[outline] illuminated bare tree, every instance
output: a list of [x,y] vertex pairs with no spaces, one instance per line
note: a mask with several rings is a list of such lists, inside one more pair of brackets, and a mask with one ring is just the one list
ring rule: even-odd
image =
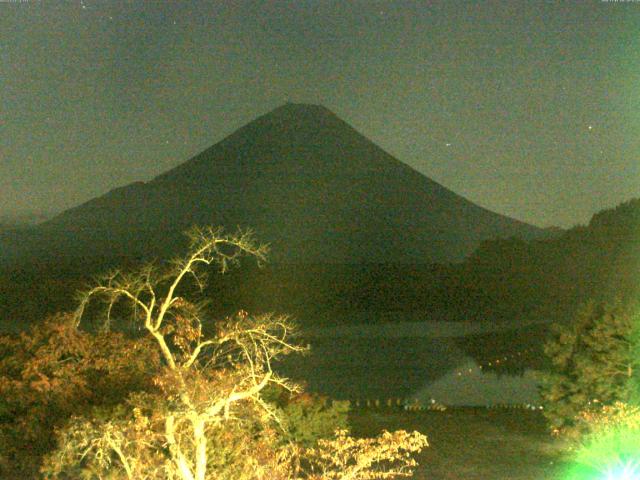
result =
[[[76,318],[79,324],[91,299],[100,299],[106,306],[106,323],[110,323],[111,313],[123,302],[132,307],[134,318],[155,341],[163,357],[165,368],[157,375],[155,382],[162,395],[161,407],[155,395],[137,395],[133,401],[135,418],[122,422],[111,421],[98,425],[78,419],[67,431],[68,455],[79,451],[84,459],[89,451],[105,465],[119,462],[127,478],[140,478],[157,473],[160,467],[168,477],[186,480],[204,480],[207,476],[208,455],[207,432],[234,418],[234,408],[246,402],[261,409],[266,418],[274,415],[271,408],[259,395],[268,384],[275,384],[293,391],[297,386],[273,372],[272,360],[281,355],[304,350],[289,341],[294,328],[287,317],[270,315],[250,316],[243,312],[212,325],[208,333],[203,308],[179,295],[186,279],[191,277],[201,289],[205,283],[204,267],[217,265],[223,273],[244,254],[261,261],[265,260],[266,246],[255,244],[249,231],[227,236],[220,229],[193,229],[189,234],[191,242],[187,257],[174,261],[164,272],[149,266],[131,274],[113,272],[99,281],[97,285],[82,294]],[[166,446],[166,458],[162,458],[153,466],[148,453],[143,463],[134,434],[144,424],[148,431],[146,443],[155,448]],[[84,450],[72,447],[84,445]]]
[[215,264],[224,272],[244,254],[263,262],[267,249],[254,243],[250,233],[225,235],[221,230],[193,229],[189,252],[184,258],[175,261],[165,270],[146,267],[132,274],[113,272],[81,295],[75,318],[77,326],[87,314],[87,308],[93,299],[100,300],[106,307],[104,328],[110,326],[112,314],[129,305],[134,320],[156,344],[163,359],[162,367],[153,371],[153,389],[130,394],[126,403],[106,412],[97,410],[91,417],[74,417],[58,434],[58,449],[47,457],[42,470],[47,479],[65,478],[201,480],[223,479],[244,480],[379,479],[410,475],[415,464],[411,456],[427,445],[425,435],[401,431],[371,439],[353,439],[340,429],[333,440],[319,442],[316,448],[306,448],[282,439],[282,426],[276,406],[264,400],[265,387],[272,385],[295,392],[298,386],[274,373],[272,362],[278,357],[305,349],[291,342],[294,326],[287,317],[271,315],[250,316],[244,311],[218,322],[209,321],[204,307],[186,299],[185,282],[191,277],[201,289],[206,281],[204,268]]

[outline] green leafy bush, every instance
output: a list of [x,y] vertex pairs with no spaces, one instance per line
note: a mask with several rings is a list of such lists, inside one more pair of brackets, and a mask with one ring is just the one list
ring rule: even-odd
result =
[[574,458],[567,479],[574,480],[627,479],[640,478],[640,408],[616,401],[613,405],[583,412],[577,417],[576,422],[584,433],[575,446]]
[[337,430],[348,430],[348,422],[349,402],[332,400],[328,397],[302,393],[290,397],[287,403],[282,408],[282,425],[285,432],[284,439],[309,447],[315,446],[318,440],[331,438]]
[[551,370],[541,375],[542,384],[541,391],[544,407],[544,413],[553,431],[570,436],[578,436],[583,432],[584,424],[576,420],[583,410],[610,405],[617,401],[627,401],[633,394],[634,387],[637,383],[639,358],[635,354],[635,331],[638,327],[638,317],[635,310],[617,303],[611,304],[589,302],[580,309],[571,325],[556,327],[553,336],[545,345],[545,352],[552,364]]

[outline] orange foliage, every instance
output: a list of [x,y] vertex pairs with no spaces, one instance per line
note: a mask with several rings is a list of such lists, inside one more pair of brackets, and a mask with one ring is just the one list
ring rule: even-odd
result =
[[111,405],[121,402],[129,392],[151,388],[151,375],[161,363],[157,351],[148,340],[131,340],[118,333],[110,332],[91,334],[77,329],[71,315],[57,315],[19,335],[0,336],[0,453],[0,477],[5,478],[27,478],[37,471],[39,458],[55,446],[54,429],[64,423],[72,415],[79,415],[96,405]]

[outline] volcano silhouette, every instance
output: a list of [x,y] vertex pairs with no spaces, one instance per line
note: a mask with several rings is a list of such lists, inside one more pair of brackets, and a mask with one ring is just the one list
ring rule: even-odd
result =
[[27,238],[12,242],[18,256],[61,258],[86,258],[90,256],[109,258],[158,256],[174,252],[181,243],[182,232],[194,224],[220,226],[232,231],[239,227],[251,227],[260,241],[271,244],[270,261],[293,263],[422,263],[458,261],[475,249],[483,239],[515,236],[527,239],[544,235],[541,229],[495,213],[476,205],[404,164],[370,141],[326,108],[307,104],[286,104],[256,119],[198,155],[146,183],[140,182],[119,188],[67,211],[33,229]]

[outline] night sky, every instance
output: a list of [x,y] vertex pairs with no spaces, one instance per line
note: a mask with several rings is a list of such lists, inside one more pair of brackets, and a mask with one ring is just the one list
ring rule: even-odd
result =
[[300,0],[289,2],[48,1],[1,1],[0,8],[0,213],[58,210],[71,207],[114,188],[138,180],[146,180],[182,162],[248,122],[287,101],[323,104],[387,151],[424,174],[484,207],[540,226],[585,224],[594,212],[640,195],[640,2],[587,0],[572,2],[513,1],[437,2]]

